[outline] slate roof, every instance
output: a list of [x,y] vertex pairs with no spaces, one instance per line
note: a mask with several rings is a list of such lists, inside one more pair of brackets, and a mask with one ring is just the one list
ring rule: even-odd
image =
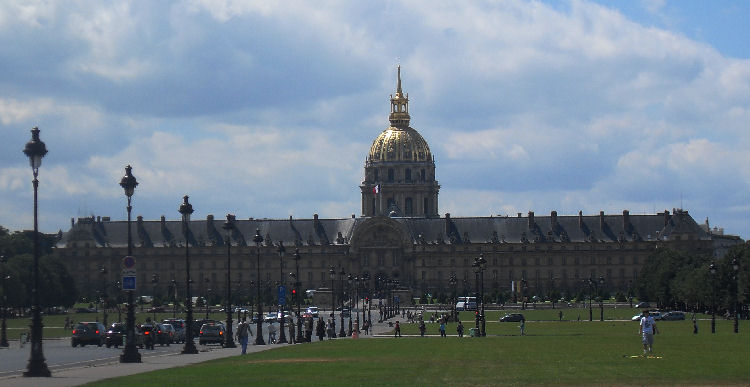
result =
[[[614,215],[594,215],[536,216],[531,212],[525,217],[461,217],[453,218],[448,215],[442,218],[392,218],[404,225],[414,243],[442,244],[489,243],[596,242],[636,241],[664,239],[676,234],[692,234],[696,239],[710,240],[711,236],[697,224],[687,211],[675,210],[671,215],[667,212],[650,215],[631,215],[626,213]],[[256,227],[264,239],[264,245],[277,244],[280,240],[287,246],[348,244],[357,226],[370,218],[310,219],[252,219],[236,221],[236,229],[232,235],[232,245],[252,245]],[[93,241],[100,247],[127,247],[127,221],[101,221],[92,217],[79,219],[62,237],[56,246],[65,247],[70,241],[79,240]],[[139,217],[132,225],[132,237],[135,246],[152,247],[185,246],[181,220],[164,220],[146,221]],[[204,220],[191,220],[188,237],[191,245],[224,246],[225,232],[222,228],[225,219],[215,219],[210,215]]]

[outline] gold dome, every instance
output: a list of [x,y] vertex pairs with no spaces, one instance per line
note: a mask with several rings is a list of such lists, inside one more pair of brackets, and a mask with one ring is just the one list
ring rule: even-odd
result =
[[385,130],[374,140],[369,153],[369,160],[372,162],[432,162],[432,156],[428,144],[420,134],[414,129],[410,127],[404,128],[389,127]]
[[391,111],[389,117],[391,125],[376,138],[371,147],[369,157],[369,162],[432,162],[432,156],[428,144],[417,131],[409,126],[410,119],[409,112],[409,102],[408,95],[404,95],[401,84],[401,73],[399,64],[397,86],[395,96],[391,95]]

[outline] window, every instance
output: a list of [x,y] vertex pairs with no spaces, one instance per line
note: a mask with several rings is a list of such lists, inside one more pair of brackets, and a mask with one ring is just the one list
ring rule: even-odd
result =
[[411,180],[411,169],[408,169],[408,167],[405,171],[405,180],[408,182],[412,181]]
[[363,265],[364,267],[368,267],[369,265],[369,258],[366,254],[363,258]]
[[426,179],[426,173],[425,169],[421,169],[420,174],[420,179],[421,181],[425,181]]
[[421,279],[424,281],[426,278],[426,271],[422,271],[421,274]]
[[412,215],[413,211],[412,197],[407,197],[405,200],[405,214],[408,215]]
[[389,182],[393,182],[395,178],[395,173],[393,168],[389,168],[388,171],[388,180]]
[[374,171],[374,181],[376,182],[380,180],[379,175],[379,171],[380,170],[376,169]]
[[424,214],[428,214],[429,212],[428,199],[426,198],[423,199],[423,204]]

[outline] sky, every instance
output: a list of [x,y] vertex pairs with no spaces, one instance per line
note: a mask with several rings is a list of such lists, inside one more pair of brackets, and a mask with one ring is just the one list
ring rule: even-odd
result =
[[36,125],[49,151],[39,171],[39,222],[42,232],[68,231],[72,217],[102,216],[126,220],[126,199],[119,182],[128,163],[139,183],[133,198],[133,217],[179,219],[178,207],[187,193],[195,210],[194,219],[233,213],[239,218],[342,218],[361,215],[361,192],[365,159],[373,140],[388,126],[389,98],[395,92],[397,65],[401,66],[404,93],[409,93],[411,124],[430,144],[440,185],[439,212],[455,217],[557,212],[561,215],[611,213],[651,214],[675,208],[687,209],[697,222],[723,228],[726,233],[750,237],[750,137],[746,123],[750,121],[750,2],[734,1],[385,1],[308,1],[258,2],[225,0],[147,1],[63,1],[4,0],[0,6],[0,225],[13,231],[33,228],[32,173],[22,150]]

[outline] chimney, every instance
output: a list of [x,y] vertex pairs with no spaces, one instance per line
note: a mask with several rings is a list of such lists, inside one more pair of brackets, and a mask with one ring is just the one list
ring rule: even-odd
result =
[[622,214],[623,218],[623,230],[627,230],[630,228],[629,211],[627,210],[623,210]]
[[522,217],[522,213],[518,212],[517,215],[518,218],[521,218]]
[[557,228],[557,211],[551,211],[550,218],[551,222],[551,226],[553,230],[556,230]]
[[143,221],[143,217],[144,216],[141,215],[137,216],[137,221],[138,223],[142,223]]
[[315,221],[317,222],[319,218],[319,217],[317,213],[313,215]]
[[528,225],[529,229],[534,229],[535,227],[534,213],[533,211],[529,211],[528,214]]
[[599,216],[599,218],[600,230],[604,230],[605,226],[604,215],[604,211],[600,211]]
[[209,222],[213,222],[214,220],[214,215],[210,214],[208,215],[207,216],[207,221]]
[[163,224],[165,224],[165,217],[163,214],[160,219],[160,222]]
[[450,213],[446,213],[445,216],[446,219],[450,219]]
[[668,226],[670,215],[668,210],[665,210],[663,214],[664,223],[664,227]]
[[99,216],[97,216],[97,223],[100,223],[101,221],[101,217]]
[[71,220],[71,228],[74,227],[75,223],[75,218],[72,217]]
[[579,210],[578,216],[578,220],[579,228],[582,229],[583,229],[583,224],[584,226],[583,220],[582,211]]

